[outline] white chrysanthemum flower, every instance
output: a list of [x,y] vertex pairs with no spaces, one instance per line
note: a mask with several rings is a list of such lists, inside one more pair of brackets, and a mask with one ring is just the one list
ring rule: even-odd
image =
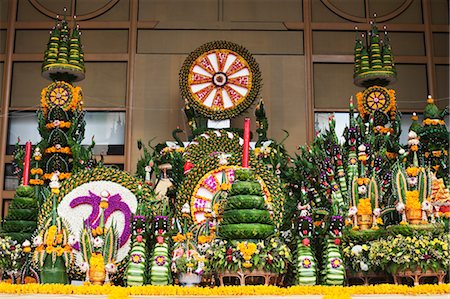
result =
[[417,138],[417,136],[416,132],[412,131],[409,131],[408,135],[409,139],[413,139]]
[[358,194],[362,195],[366,194],[367,190],[367,187],[364,185],[360,185],[362,186],[358,186]]
[[109,264],[106,264],[105,269],[109,274],[113,274],[117,272],[117,268],[115,264],[111,263],[107,263]]
[[405,209],[405,205],[401,202],[398,202],[396,206],[396,210],[399,212],[401,212]]
[[89,263],[87,262],[83,262],[82,264],[81,262],[80,269],[82,272],[87,272],[89,269]]
[[351,252],[356,255],[357,255],[363,251],[361,250],[363,250],[361,245],[356,245],[351,248]]
[[356,215],[358,210],[356,206],[352,206],[352,208],[351,206],[348,212],[348,216],[350,217]]
[[103,239],[99,237],[95,237],[97,238],[94,238],[93,242],[93,246],[97,248],[102,247],[104,243]]
[[30,247],[31,245],[31,244],[29,240],[25,240],[22,244],[22,247]]
[[373,213],[375,217],[379,217],[381,214],[381,209],[379,208],[375,208],[373,211]]
[[73,246],[77,241],[75,236],[73,235],[69,235],[68,240],[68,244],[71,246]]
[[365,262],[361,261],[360,264],[361,270],[364,271],[368,271],[369,267],[368,266]]
[[39,235],[37,236],[33,239],[33,245],[37,247],[41,245],[43,242],[43,238]]

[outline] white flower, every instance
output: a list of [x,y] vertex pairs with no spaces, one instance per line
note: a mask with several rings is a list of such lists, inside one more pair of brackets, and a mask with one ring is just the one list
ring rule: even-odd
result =
[[362,186],[358,186],[358,194],[362,195],[366,194],[367,189],[365,185],[360,185]]
[[302,217],[310,216],[309,215],[309,211],[307,210],[301,210],[300,215]]
[[87,272],[89,269],[89,263],[87,262],[82,262],[82,264],[80,266],[80,270],[83,272]]
[[409,139],[413,139],[417,138],[417,136],[416,132],[412,131],[409,131],[408,135]]
[[69,235],[68,240],[68,244],[71,246],[73,246],[77,241],[75,236],[73,235]]
[[93,246],[97,248],[102,247],[104,243],[103,239],[99,237],[97,237],[93,239]]
[[402,148],[397,152],[401,155],[405,154],[405,150]]
[[227,165],[228,163],[228,162],[227,158],[231,156],[230,154],[220,153],[222,154],[218,155],[218,161],[219,159],[218,163],[221,165]]
[[396,210],[399,212],[400,212],[404,211],[405,207],[405,206],[402,202],[398,202],[396,206]]
[[362,261],[360,263],[361,270],[364,271],[368,271],[369,268],[367,264]]
[[61,149],[62,146],[60,144],[56,144],[55,147],[57,150]]
[[54,120],[53,123],[54,127],[56,127],[56,128],[60,126],[60,121],[58,120]]
[[103,190],[100,194],[101,197],[103,198],[107,198],[111,195],[110,194],[107,190]]
[[37,236],[33,239],[33,245],[36,247],[40,246],[41,244],[42,246],[43,241],[42,237],[39,235]]
[[362,144],[358,147],[358,151],[361,152],[365,152],[366,150],[366,148],[364,144]]
[[106,264],[105,268],[106,272],[110,273],[108,274],[113,274],[117,272],[117,268],[115,264],[111,263],[107,263],[109,264]]
[[183,206],[181,212],[184,214],[189,214],[190,212],[190,207],[188,202],[186,202]]
[[54,188],[58,189],[59,187],[60,189],[60,184],[57,180],[55,181],[52,180],[49,184],[49,187],[53,189]]
[[350,217],[356,215],[358,210],[357,207],[354,206],[350,207],[350,208],[348,212],[348,216]]
[[425,200],[422,202],[422,206],[421,206],[423,211],[429,211],[431,207],[431,203],[429,201]]
[[30,247],[31,244],[29,240],[25,240],[22,244],[22,247]]
[[417,185],[418,181],[417,177],[408,177],[407,179],[407,183],[411,186],[413,186]]
[[351,248],[351,252],[356,255],[358,255],[363,250],[361,245],[356,245]]
[[379,217],[381,214],[381,209],[379,208],[375,208],[373,211],[373,213],[375,217]]
[[419,143],[419,139],[411,139],[409,140],[408,141],[408,145],[411,146],[415,145],[419,145],[420,141]]

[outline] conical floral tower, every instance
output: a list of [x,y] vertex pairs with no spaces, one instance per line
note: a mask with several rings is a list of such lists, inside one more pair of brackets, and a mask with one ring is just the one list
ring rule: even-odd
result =
[[436,174],[437,178],[443,178],[447,186],[449,182],[448,157],[449,139],[449,133],[446,128],[444,119],[448,112],[448,107],[441,111],[436,105],[433,98],[429,95],[423,117],[422,128],[419,134],[420,138],[422,153],[425,159],[425,164],[430,166]]
[[[65,17],[61,20],[57,17],[55,27],[51,30],[47,49],[44,54],[44,60],[42,66],[42,76],[53,82],[41,91],[41,104],[38,112],[39,132],[42,138],[35,148],[33,167],[31,171],[32,177],[29,184],[37,186],[47,186],[52,176],[56,173],[60,181],[67,179],[73,171],[84,168],[91,163],[91,150],[94,144],[87,148],[80,146],[84,136],[85,124],[83,106],[83,95],[80,87],[74,86],[73,82],[83,80],[85,76],[84,61],[79,29],[75,22],[71,31]],[[45,200],[46,196],[45,187],[37,191],[37,195],[41,204],[39,218],[39,224],[43,223],[51,211],[51,201]]]
[[366,44],[365,43],[366,37],[364,33],[362,35],[362,41],[357,34],[355,45],[354,56],[354,84],[366,88],[364,91],[357,94],[358,108],[360,115],[366,123],[370,118],[374,118],[374,126],[379,134],[386,134],[390,131],[388,122],[395,119],[396,112],[395,91],[385,87],[396,81],[396,71],[389,39],[386,28],[384,32],[384,39],[380,39],[380,35],[376,24],[372,21]]

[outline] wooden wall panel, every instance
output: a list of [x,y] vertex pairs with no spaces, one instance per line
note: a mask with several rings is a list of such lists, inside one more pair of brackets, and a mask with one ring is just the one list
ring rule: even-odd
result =
[[127,63],[117,62],[88,62],[86,65],[86,78],[77,84],[83,88],[85,107],[125,107],[127,72]]
[[[48,21],[52,19],[50,18],[40,12],[27,0],[18,0],[18,4],[17,19],[19,21]],[[58,13],[61,17],[64,13],[64,7],[70,8],[70,0],[45,0],[40,2],[50,8],[55,14],[55,18]]]
[[264,0],[223,0],[223,17],[224,21],[239,22],[298,22],[302,21],[302,0],[280,0],[276,1]]
[[184,104],[180,97],[178,82],[178,73],[186,55],[137,55],[136,57],[136,63],[134,77],[135,79],[133,87],[135,92],[133,109],[132,130],[131,155],[131,168],[134,173],[136,164],[140,154],[136,146],[138,139],[142,139],[144,143],[153,138],[158,143],[168,140],[172,140],[171,133],[177,126],[186,131],[187,129],[186,119],[182,110]]
[[450,80],[449,76],[450,70],[449,65],[436,65],[436,74],[437,90],[437,94],[433,96],[436,98],[436,103],[442,108],[449,104],[449,99],[450,97],[449,92],[450,88],[449,84]]
[[432,24],[448,25],[449,23],[449,1],[447,0],[430,0],[431,6],[431,16],[432,16],[431,20]]
[[334,109],[348,109],[349,98],[363,89],[354,85],[353,84],[353,64],[332,64],[316,63],[314,66],[314,87],[315,97],[314,101],[315,103],[314,107],[317,109],[328,109],[332,108]]
[[282,55],[286,54],[303,55],[303,33],[300,31],[225,31],[201,30],[139,30],[138,37],[138,45],[137,52],[141,54],[151,53],[158,54],[178,54],[189,53],[198,47],[207,42],[224,39],[242,45],[246,48],[253,54],[273,54]]
[[[125,21],[129,20],[129,0],[121,0],[109,10],[92,19],[95,21]],[[93,11],[91,7],[93,2],[105,2],[102,0],[77,0],[77,14],[86,14]]]
[[165,21],[188,22],[205,22],[218,21],[219,11],[219,0],[194,0],[190,1],[180,0],[139,0],[139,14],[138,19],[148,21],[160,21],[165,22]]
[[4,54],[5,53],[6,39],[6,30],[0,30],[0,54]]
[[387,32],[391,40],[392,49],[394,54],[394,60],[395,56],[399,56],[415,55],[419,56],[421,55],[425,55],[424,34],[422,33],[416,33],[394,32]]
[[40,93],[43,88],[50,84],[51,82],[41,77],[41,62],[15,62],[13,65],[12,85],[10,106],[15,107],[37,107],[40,102]]
[[[421,0],[414,0],[410,6],[402,13],[389,21],[390,23],[394,23],[419,24],[423,24],[422,13],[422,9]],[[378,16],[382,16],[394,11],[401,6],[404,0],[369,0],[369,17],[373,18],[375,12]]]
[[326,7],[320,0],[318,1],[313,1],[315,0],[311,1],[312,13],[312,22],[335,22],[339,23],[343,22],[347,22],[345,19],[337,15]]
[[428,93],[427,84],[426,65],[417,65],[397,64],[397,73],[398,81],[393,85],[389,87],[392,88],[396,91],[397,102],[400,110],[405,109],[415,109],[418,111],[422,111],[425,106]]
[[37,53],[42,54],[42,59],[44,56],[44,52],[46,48],[49,37],[49,30],[16,30],[16,35],[14,53]]
[[8,16],[7,14],[9,7],[9,0],[0,0],[0,21],[2,22],[6,22],[8,20]]
[[433,33],[433,44],[434,56],[441,57],[449,57],[449,33]]
[[313,31],[313,54],[328,54],[332,55],[337,54],[344,54],[353,55],[354,51],[354,47],[356,34],[352,31],[338,31],[340,32],[332,31]]
[[[0,62],[0,103],[4,102],[3,101],[3,79],[4,63],[2,62]],[[2,109],[0,104],[0,113],[2,112],[1,109]],[[0,126],[1,126],[1,122],[0,121]],[[1,127],[0,128],[0,133],[1,131]]]

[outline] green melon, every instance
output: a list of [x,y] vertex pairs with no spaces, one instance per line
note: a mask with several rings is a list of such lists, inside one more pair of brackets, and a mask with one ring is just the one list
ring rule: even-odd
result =
[[264,204],[265,202],[264,197],[257,195],[236,195],[228,197],[226,207],[225,205],[225,210],[246,209],[264,209]]
[[245,224],[229,224],[221,225],[219,229],[219,236],[229,239],[265,239],[274,233],[274,225],[255,223],[247,223]]
[[241,209],[239,210],[228,210],[223,213],[223,218],[222,225],[229,224],[250,223],[273,224],[268,211],[267,210],[249,209]]

